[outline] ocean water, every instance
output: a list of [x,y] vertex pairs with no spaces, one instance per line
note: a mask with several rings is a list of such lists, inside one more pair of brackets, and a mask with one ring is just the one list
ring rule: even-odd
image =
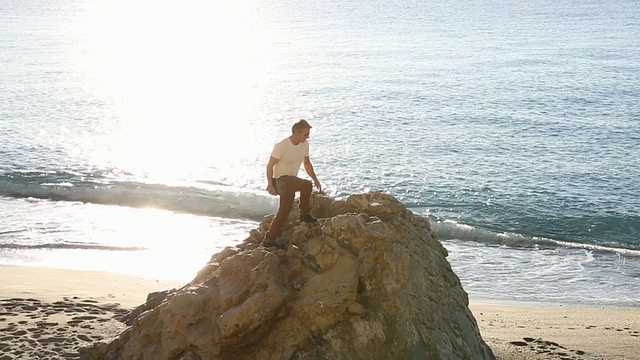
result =
[[640,43],[640,3],[634,0],[590,1],[567,0],[518,2],[437,0],[273,2],[244,0],[227,3],[162,1],[26,0],[0,2],[0,263],[86,269],[189,281],[212,254],[245,238],[264,216],[277,210],[277,199],[265,193],[265,168],[273,144],[289,134],[292,122],[304,117],[314,126],[310,137],[312,162],[327,193],[337,198],[368,191],[390,192],[415,213],[428,217],[470,299],[538,301],[579,304],[640,306]]

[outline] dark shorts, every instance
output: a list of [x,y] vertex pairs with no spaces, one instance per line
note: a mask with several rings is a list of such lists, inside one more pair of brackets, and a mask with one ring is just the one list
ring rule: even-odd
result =
[[272,183],[276,190],[277,195],[280,195],[284,193],[285,189],[286,181],[289,176],[280,176],[282,177],[272,179]]

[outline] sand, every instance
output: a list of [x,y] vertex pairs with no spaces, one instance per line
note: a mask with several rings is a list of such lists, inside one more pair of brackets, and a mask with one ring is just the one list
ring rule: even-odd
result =
[[76,271],[44,268],[0,265],[0,360],[71,359],[79,359],[78,348],[100,341],[107,342],[127,327],[119,320],[132,309],[145,302],[148,293],[180,287],[181,283],[118,275],[102,272]]
[[[145,302],[148,293],[180,287],[182,283],[118,275],[108,273],[0,265],[0,360],[79,359],[78,348],[99,341],[108,341],[127,327],[120,320],[128,311]],[[478,323],[482,336],[493,350],[498,360],[524,359],[530,360],[563,359],[640,360],[640,308],[582,307],[543,304],[503,303],[491,303],[476,301],[470,307]]]
[[526,303],[494,304],[475,302],[470,307],[478,324],[483,338],[494,351],[498,359],[581,359],[616,360],[620,359],[640,360],[640,308],[588,307]]

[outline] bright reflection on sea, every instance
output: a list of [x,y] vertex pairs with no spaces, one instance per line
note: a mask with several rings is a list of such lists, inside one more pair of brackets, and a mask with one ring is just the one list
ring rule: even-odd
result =
[[[64,57],[54,61],[64,80],[57,89],[59,102],[51,112],[60,121],[41,121],[32,141],[45,149],[47,163],[57,161],[80,181],[68,192],[90,192],[92,186],[109,188],[114,182],[143,183],[201,188],[203,184],[216,184],[232,192],[235,187],[258,192],[264,190],[264,167],[274,142],[287,134],[293,121],[310,113],[306,100],[297,93],[297,84],[284,81],[292,52],[302,45],[293,32],[284,32],[270,16],[268,5],[258,13],[249,1],[227,2],[177,2],[81,0],[78,7],[64,12],[68,18],[55,45]],[[256,224],[250,221],[175,213],[162,210],[35,200],[32,204],[16,202],[6,213],[23,217],[14,222],[23,225],[10,240],[33,241],[43,249],[13,249],[3,254],[12,263],[113,271],[150,277],[189,279],[215,252],[236,241],[242,241]],[[91,249],[94,244],[105,245],[107,249]],[[53,236],[56,240],[53,249],[47,246]],[[60,182],[46,185],[56,187]]]
[[116,1],[90,1],[70,25],[79,38],[67,43],[74,70],[84,83],[89,97],[93,97],[91,113],[85,114],[94,131],[69,142],[66,151],[82,161],[100,168],[109,167],[123,173],[134,174],[155,182],[172,181],[178,179],[206,179],[216,175],[211,172],[224,171],[227,178],[235,179],[234,168],[238,162],[258,162],[257,156],[268,152],[269,114],[264,113],[265,95],[273,91],[263,77],[267,71],[272,34],[259,27],[259,22],[247,2],[136,2]]
[[[12,212],[23,228],[14,230],[16,235],[31,239],[32,249],[17,248],[3,254],[8,263],[28,265],[33,264],[51,267],[105,271],[161,279],[190,280],[214,253],[243,240],[248,236],[249,230],[257,226],[252,221],[180,214],[154,209],[136,209],[127,207],[80,204],[71,207],[59,202],[38,201],[34,203],[25,202],[21,208],[14,208]],[[55,229],[59,241],[51,242],[51,229]],[[72,207],[83,207],[82,212]],[[20,239],[16,239],[16,243],[25,243]],[[56,216],[44,216],[47,212]]]

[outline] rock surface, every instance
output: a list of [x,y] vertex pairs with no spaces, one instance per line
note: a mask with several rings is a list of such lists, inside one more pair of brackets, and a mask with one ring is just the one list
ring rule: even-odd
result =
[[132,313],[129,328],[110,343],[100,343],[81,350],[81,359],[225,360],[300,359],[452,359],[495,359],[492,351],[481,338],[476,321],[468,307],[468,297],[446,259],[447,251],[431,234],[429,222],[408,210],[392,196],[376,192],[349,196],[345,201],[318,195],[312,197],[312,214],[320,219],[317,223],[309,224],[297,222],[298,214],[292,212],[278,241],[285,249],[265,249],[259,243],[274,215],[267,216],[243,243],[216,253],[191,282],[178,290],[150,295],[148,302]]

